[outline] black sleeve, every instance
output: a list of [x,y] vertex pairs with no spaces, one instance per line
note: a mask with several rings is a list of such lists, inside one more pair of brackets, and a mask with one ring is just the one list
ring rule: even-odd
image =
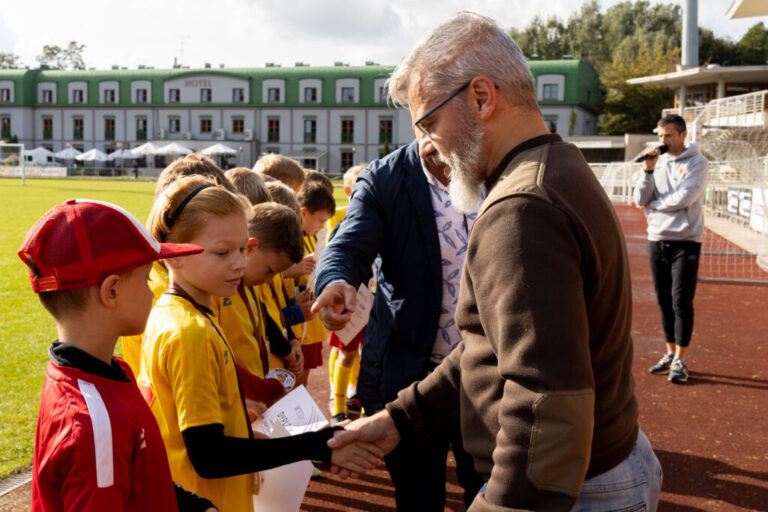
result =
[[190,461],[198,474],[204,478],[221,478],[260,471],[303,460],[316,460],[326,464],[331,463],[331,449],[327,447],[327,441],[339,427],[327,428],[317,432],[313,432],[275,439],[253,439],[237,438],[224,435],[223,424],[210,424],[186,429],[182,433],[183,438]]
[[270,351],[278,357],[283,358],[287,356],[291,351],[291,347],[289,342],[283,334],[282,330],[274,321],[265,309],[263,317],[266,319],[265,328],[265,332],[270,344]]
[[209,500],[194,493],[186,490],[177,483],[174,483],[177,505],[180,512],[204,512],[210,508],[215,506]]

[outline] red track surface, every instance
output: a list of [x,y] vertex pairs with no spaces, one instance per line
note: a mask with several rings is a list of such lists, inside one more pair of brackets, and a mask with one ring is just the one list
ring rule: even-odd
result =
[[[651,441],[664,469],[660,511],[725,511],[768,510],[768,421],[762,414],[768,402],[768,287],[699,283],[695,301],[696,321],[692,343],[688,353],[690,377],[686,385],[672,385],[663,377],[647,374],[647,368],[657,361],[664,349],[659,315],[648,267],[645,237],[645,221],[640,210],[623,206],[616,207],[624,229],[631,263],[634,305],[633,332],[635,347],[634,371],[640,407],[640,425]],[[301,510],[309,512],[332,511],[394,511],[393,490],[386,470],[382,469],[356,480],[340,481],[331,476],[312,480]],[[310,378],[310,391],[323,409],[328,399],[327,369],[317,369]],[[0,500],[0,510],[28,510],[29,492],[27,487]],[[455,485],[455,473],[449,474],[448,510],[463,510],[460,488]]]

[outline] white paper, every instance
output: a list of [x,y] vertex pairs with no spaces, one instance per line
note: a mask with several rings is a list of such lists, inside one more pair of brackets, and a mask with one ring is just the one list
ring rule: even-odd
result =
[[304,386],[300,385],[282,398],[264,412],[262,421],[252,424],[253,429],[271,437],[274,427],[278,424],[282,425],[292,436],[300,433],[318,431],[329,423]]
[[367,325],[374,300],[374,295],[371,293],[366,284],[361,284],[358,289],[356,299],[356,308],[352,315],[350,320],[344,328],[335,332],[344,345],[348,345],[361,330]]
[[[253,497],[254,512],[297,512],[300,508],[313,471],[313,466],[310,461],[304,460],[264,471],[258,473],[259,483],[259,494]],[[286,437],[291,434],[279,423],[275,423],[270,438]]]
[[[313,254],[317,263],[319,261],[322,253],[327,244],[328,232],[327,228],[323,228],[317,233],[316,244],[315,249]],[[315,276],[315,269],[308,275],[308,282],[307,286],[314,294]]]

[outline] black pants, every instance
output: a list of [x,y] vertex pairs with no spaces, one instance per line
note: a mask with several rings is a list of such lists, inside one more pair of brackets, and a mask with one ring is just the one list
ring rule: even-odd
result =
[[389,454],[384,458],[395,488],[397,511],[441,512],[445,510],[446,488],[446,461],[448,450],[452,448],[456,461],[458,482],[464,489],[464,502],[467,509],[484,483],[483,479],[475,470],[472,457],[463,450],[460,428],[456,429],[448,435],[434,436],[427,440],[404,440]]
[[685,348],[689,345],[693,328],[694,316],[693,301],[696,287],[701,244],[697,242],[683,241],[660,241],[647,243],[650,260],[650,266],[658,303],[661,311],[662,325],[666,341]]

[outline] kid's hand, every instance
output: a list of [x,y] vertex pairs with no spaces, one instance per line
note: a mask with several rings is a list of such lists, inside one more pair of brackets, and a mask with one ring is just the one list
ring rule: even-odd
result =
[[314,297],[312,292],[308,288],[302,292],[296,295],[295,300],[296,305],[298,305],[302,313],[305,322],[311,320],[314,316],[311,309],[314,301]]
[[283,272],[283,276],[287,278],[297,278],[303,275],[308,275],[314,270],[316,263],[316,259],[314,254],[307,254],[302,260],[302,261],[293,265]]
[[286,369],[297,375],[301,374],[303,371],[303,365],[304,363],[301,345],[298,340],[294,338],[295,339],[290,340],[291,351],[283,360],[286,366]]
[[[358,474],[363,473],[381,464],[384,453],[379,447],[372,443],[361,442],[357,441],[333,450],[331,461],[332,465],[338,468],[342,468],[354,474]],[[340,434],[338,432],[333,436],[335,437]]]

